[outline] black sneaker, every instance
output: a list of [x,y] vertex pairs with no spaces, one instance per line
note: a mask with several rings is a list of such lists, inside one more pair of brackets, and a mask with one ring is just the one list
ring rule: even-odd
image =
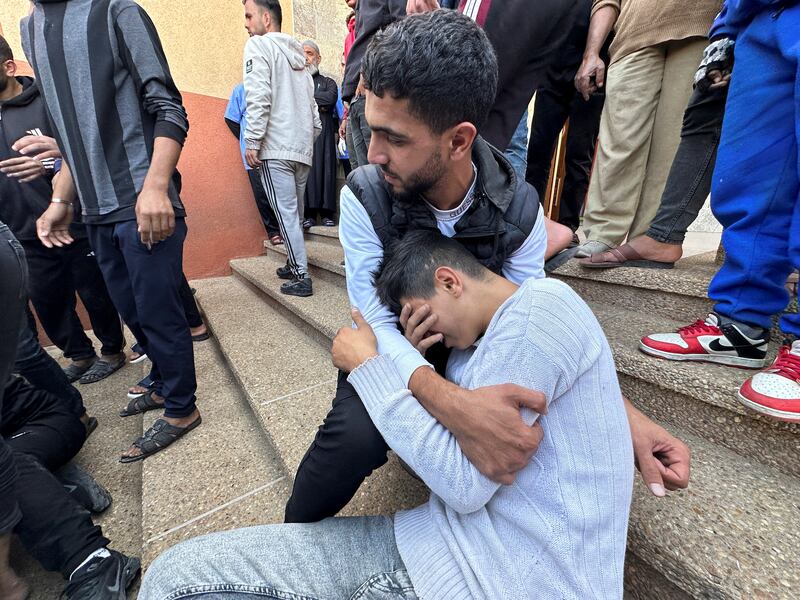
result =
[[112,497],[108,490],[98,483],[90,473],[74,463],[68,463],[54,473],[72,498],[86,509],[95,514],[99,514],[108,509],[112,502]]
[[288,264],[277,268],[276,271],[277,276],[281,279],[290,280],[294,277],[292,273],[291,269]]
[[301,297],[308,297],[313,295],[312,279],[307,276],[301,279],[295,278],[288,282],[283,284],[280,289],[282,294]]
[[110,549],[110,556],[104,558],[96,557],[73,574],[63,591],[62,598],[69,600],[127,600],[126,590],[130,587],[140,573],[141,567],[140,560],[135,557],[129,557]]

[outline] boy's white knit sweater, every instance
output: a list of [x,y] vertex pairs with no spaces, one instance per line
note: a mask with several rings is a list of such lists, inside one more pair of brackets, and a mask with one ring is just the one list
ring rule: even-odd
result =
[[424,600],[490,599],[494,600],[622,598],[623,569],[634,462],[629,428],[610,349],[599,324],[586,304],[566,284],[551,279],[529,280],[499,308],[480,343],[470,351],[454,353],[448,366],[448,378],[468,389],[511,382],[546,394],[549,409],[544,417],[524,409],[523,418],[530,425],[539,417],[545,436],[531,463],[517,475],[514,485],[502,486],[483,476],[463,454],[454,436],[431,416],[406,389],[393,363],[383,355],[361,365],[349,377],[386,442],[428,485],[433,492],[427,504],[395,515],[397,545],[419,597]]

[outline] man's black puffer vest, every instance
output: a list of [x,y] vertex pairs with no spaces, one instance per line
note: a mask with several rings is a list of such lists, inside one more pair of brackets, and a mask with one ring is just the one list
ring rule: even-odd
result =
[[[510,164],[500,152],[478,137],[473,146],[472,159],[477,168],[477,179],[472,206],[462,215],[455,227],[455,238],[487,268],[499,274],[508,257],[524,243],[535,225],[539,208],[538,195],[534,188],[516,176]],[[435,217],[421,198],[410,201],[400,201],[394,197],[376,165],[368,165],[352,171],[347,180],[348,186],[365,208],[385,249],[393,240],[401,238],[409,231],[424,229],[438,230]]]

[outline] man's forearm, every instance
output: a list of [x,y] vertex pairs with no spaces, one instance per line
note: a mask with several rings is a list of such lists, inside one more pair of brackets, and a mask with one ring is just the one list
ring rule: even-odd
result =
[[71,172],[66,162],[63,162],[61,169],[55,177],[53,181],[53,198],[58,198],[65,202],[75,202],[77,194]]
[[154,149],[150,167],[144,182],[144,187],[166,191],[177,166],[178,161],[183,147],[173,139],[165,137],[156,137],[154,141]]
[[619,14],[617,10],[614,6],[604,6],[598,10],[592,15],[584,53],[584,57],[599,55],[600,52],[615,24]]
[[422,406],[438,421],[448,429],[453,432],[452,426],[456,417],[455,411],[457,407],[456,396],[461,388],[438,375],[434,369],[428,366],[423,366],[414,371],[408,383],[409,389]]

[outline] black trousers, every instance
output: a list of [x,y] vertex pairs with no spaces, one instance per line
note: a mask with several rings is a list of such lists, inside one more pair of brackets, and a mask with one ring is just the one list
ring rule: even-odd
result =
[[261,181],[258,169],[248,169],[247,172],[250,184],[252,189],[256,204],[268,237],[279,234],[279,225],[273,209],[271,207],[263,187]]
[[37,240],[23,242],[30,273],[29,296],[46,334],[63,352],[65,357],[74,360],[86,359],[96,355],[91,341],[85,333],[76,311],[76,291],[85,306],[95,334],[102,343],[101,354],[112,355],[122,351],[125,343],[121,321],[109,294],[88,240],[81,238],[62,248],[48,249]]
[[[376,427],[353,386],[347,380],[347,374],[339,371],[336,394],[331,408],[300,465],[296,474],[293,489],[285,511],[285,521],[302,523],[316,522],[335,515],[351,500],[362,483],[373,471],[386,463],[389,447]],[[426,352],[426,358],[435,368],[439,374],[444,374],[450,351],[441,344],[437,344]]]
[[559,134],[568,118],[570,123],[566,145],[565,168],[565,179],[562,194],[558,222],[569,227],[574,231],[579,227],[581,213],[587,192],[604,99],[604,95],[593,95],[587,102],[578,94],[571,80],[567,83],[551,82],[537,90],[535,101],[534,116],[528,150],[528,161],[526,180],[538,191],[540,199],[544,200],[552,158]]
[[289,523],[303,523],[316,522],[335,515],[351,500],[362,483],[373,471],[387,462],[388,446],[372,421],[355,389],[347,380],[347,374],[339,371],[337,391],[330,411],[298,468],[291,496],[286,506],[285,521]]
[[182,280],[180,284],[179,293],[189,327],[193,328],[203,326],[203,321],[200,311],[185,275],[182,275]]
[[715,90],[694,90],[684,114],[681,133],[681,139],[666,182],[659,209],[646,235],[660,242],[679,245],[683,243],[688,228],[697,217],[711,189],[711,185],[722,128],[728,92],[728,86]]
[[135,220],[105,225],[86,225],[87,232],[110,293],[120,314],[151,360],[151,377],[155,391],[165,397],[165,416],[175,418],[186,417],[195,411],[196,377],[192,342],[184,305],[181,298],[183,245],[187,230],[184,218],[177,218],[174,235],[148,249],[140,240]]

